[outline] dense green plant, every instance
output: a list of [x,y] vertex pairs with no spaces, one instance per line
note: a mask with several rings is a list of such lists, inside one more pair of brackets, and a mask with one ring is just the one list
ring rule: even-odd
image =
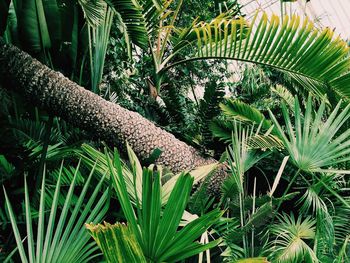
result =
[[[108,261],[174,261],[199,254],[199,260],[203,260],[203,252],[211,260],[237,262],[349,262],[350,208],[348,171],[349,151],[349,108],[344,101],[337,104],[338,97],[349,97],[349,72],[348,45],[328,29],[317,31],[308,19],[301,23],[299,17],[269,18],[264,14],[256,14],[251,23],[242,17],[236,1],[207,3],[212,12],[193,10],[182,13],[196,5],[204,6],[201,0],[185,4],[181,1],[61,1],[64,5],[60,6],[58,1],[12,1],[0,0],[0,34],[7,18],[5,39],[29,51],[42,61],[87,86],[91,79],[92,91],[105,93],[105,97],[139,112],[207,153],[217,150],[217,141],[212,140],[207,126],[216,117],[210,128],[215,136],[229,145],[221,160],[228,159],[220,167],[230,174],[223,184],[221,199],[208,196],[204,182],[188,202],[191,186],[205,180],[215,165],[209,165],[191,172],[192,178],[187,174],[173,175],[164,168],[153,165],[143,169],[131,147],[125,146],[129,161],[121,161],[118,154],[103,153],[84,143],[79,154],[83,163],[91,173],[87,180],[78,168],[58,167],[56,160],[72,152],[71,145],[79,144],[75,134],[62,120],[37,112],[28,116],[25,109],[1,107],[6,120],[0,122],[10,126],[15,148],[0,155],[1,181],[11,195],[6,196],[7,209],[0,207],[1,228],[5,230],[10,220],[19,256],[23,262],[35,262],[47,259],[86,262],[99,255],[95,244],[91,243],[83,224],[93,222],[88,228]],[[231,86],[232,97],[220,105],[223,113],[219,116],[218,106],[227,87],[223,65],[216,61],[202,64],[197,61],[224,59],[258,63],[262,67],[245,67],[242,79]],[[41,188],[31,188],[33,179],[26,176],[24,187],[24,214],[10,207],[22,190],[16,180],[23,170],[38,180],[42,174]],[[113,207],[108,210],[109,217],[128,224],[99,224],[107,209],[107,191],[110,181],[104,178],[111,180],[116,190],[112,195],[113,202],[120,202],[124,216]],[[101,82],[106,52],[109,65],[118,64],[117,74],[108,74],[105,87]],[[152,164],[163,152],[156,148],[144,164]],[[48,179],[41,171],[45,161],[53,170]],[[86,195],[93,180],[99,181],[90,198]],[[204,96],[199,98],[194,90],[203,85]],[[39,208],[29,202],[29,198],[34,201],[40,199]],[[12,247],[10,233],[5,253]],[[116,33],[111,40],[109,33],[111,25]],[[222,213],[218,208],[225,208],[225,217],[218,220]],[[78,196],[74,185],[84,188]],[[282,116],[276,111],[282,100]],[[114,50],[106,50],[109,40]],[[103,189],[102,200],[95,200]],[[23,241],[22,227],[28,238]],[[90,71],[85,67],[90,57]],[[35,226],[39,229],[36,239],[34,233]],[[50,207],[50,215],[43,210]],[[309,91],[313,97],[304,96]],[[215,241],[209,242],[209,237],[214,237]],[[14,115],[8,122],[7,115]],[[70,187],[67,192],[61,186]]]
[[[223,228],[216,229],[224,238],[224,242],[227,247],[223,256],[227,257],[236,262],[240,258],[255,255],[264,255],[274,262],[305,262],[335,262],[343,257],[343,245],[349,233],[349,227],[347,222],[339,220],[340,212],[348,211],[349,204],[344,185],[348,171],[341,163],[347,161],[347,130],[342,130],[341,126],[346,124],[348,116],[348,105],[341,109],[341,101],[327,117],[324,100],[317,111],[313,110],[312,100],[310,96],[306,102],[304,114],[297,98],[292,99],[295,104],[291,111],[295,119],[295,126],[291,123],[287,107],[283,105],[283,116],[287,126],[281,126],[274,115],[270,111],[270,116],[273,122],[267,122],[265,117],[255,109],[240,102],[231,101],[223,107],[227,119],[233,119],[231,130],[227,130],[226,136],[214,129],[217,135],[229,141],[230,132],[232,141],[227,152],[232,174],[224,183],[222,187],[222,200],[230,209],[232,224],[231,230]],[[247,128],[255,121],[260,120],[260,128],[266,121],[270,130],[275,125],[274,133],[280,141],[290,157],[286,157],[266,196],[259,194],[259,185],[265,180],[270,181],[262,171],[261,175],[248,171],[253,167],[257,167],[257,161],[261,162],[262,158],[269,160],[272,153],[272,148],[262,155],[259,151],[249,144],[249,137],[253,135]],[[286,207],[281,205],[287,203],[291,199],[296,200],[299,215],[297,220],[292,214],[279,214],[280,210],[286,211]],[[310,156],[308,164],[319,159],[320,166],[313,171],[310,167],[305,169],[298,165],[303,156]],[[328,155],[329,151],[335,151],[337,148],[341,153],[333,159],[334,155]],[[257,246],[255,242],[257,236],[262,235],[259,239],[261,246]],[[282,191],[282,195],[278,198],[272,195]],[[292,186],[302,193],[292,192]],[[284,175],[282,173],[285,166],[289,166]],[[286,188],[276,187],[281,184],[286,184]],[[244,122],[237,125],[238,119]],[[328,146],[331,150],[323,152]],[[287,165],[288,158],[293,161]],[[291,163],[297,168],[292,170]],[[253,183],[248,182],[253,179]]]
[[349,135],[349,130],[339,134],[340,129],[346,122],[350,116],[349,112],[350,106],[346,106],[344,109],[340,110],[342,102],[340,101],[326,120],[324,119],[325,105],[324,100],[315,114],[313,114],[313,110],[311,102],[311,96],[307,101],[305,114],[302,114],[298,99],[295,99],[294,114],[294,127],[291,122],[290,117],[285,104],[281,104],[285,123],[286,134],[273,114],[270,112],[271,118],[276,126],[277,131],[285,147],[298,170],[292,178],[285,191],[286,194],[293,183],[300,174],[300,172],[310,173],[313,178],[321,183],[329,191],[339,198],[345,206],[350,207],[350,204],[329,187],[318,177],[317,173],[349,173],[349,170],[334,169],[334,166],[339,165],[349,160],[348,152],[349,144],[347,140]]
[[[122,166],[117,151],[112,157],[106,152],[108,165],[110,169],[111,178],[119,200],[127,221],[129,230],[133,234],[141,249],[144,256],[137,260],[141,262],[151,261],[152,262],[159,262],[179,260],[192,256],[215,246],[220,242],[220,239],[216,240],[204,245],[194,241],[209,227],[218,220],[222,213],[217,208],[210,212],[189,223],[180,230],[178,228],[189,198],[193,181],[193,178],[187,174],[183,174],[178,177],[164,208],[162,208],[163,198],[161,190],[161,178],[159,172],[146,169],[143,170],[142,179],[142,189],[141,198],[139,199],[135,188],[133,196],[136,196],[135,209],[132,206],[133,202],[131,201],[124,177]],[[120,241],[110,235],[105,231],[105,236],[98,235],[98,232],[103,231],[104,226],[89,225],[88,227],[92,234],[99,244],[106,258],[111,262],[115,255],[122,258],[124,253],[127,254],[128,248],[125,252],[118,250],[124,241]],[[107,245],[110,241],[113,247]],[[134,185],[136,185],[136,178],[134,178]],[[139,254],[136,249],[135,253]]]
[[[128,144],[127,147],[128,163],[121,160],[124,178],[127,189],[130,196],[130,200],[135,203],[142,198],[143,172],[142,165],[134,152]],[[116,167],[108,165],[108,156],[88,144],[83,144],[81,148],[82,151],[79,154],[85,164],[89,167],[95,167],[101,177],[102,176],[107,173],[107,176],[112,176],[111,169],[113,169],[114,173],[118,173]],[[155,166],[152,164],[147,168],[152,169],[157,169],[162,179],[162,204],[166,203],[175,184],[181,173],[175,175],[166,169],[165,169],[160,166]],[[195,185],[210,175],[218,164],[209,164],[197,168],[191,171],[189,171],[194,180]],[[157,152],[154,153],[154,158],[157,159]],[[99,160],[97,164],[95,160]]]

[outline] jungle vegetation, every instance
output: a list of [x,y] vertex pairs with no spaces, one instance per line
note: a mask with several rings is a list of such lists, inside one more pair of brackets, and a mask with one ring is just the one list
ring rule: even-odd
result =
[[349,191],[350,129],[350,71],[349,44],[328,28],[318,30],[310,20],[294,16],[268,15],[260,11],[249,20],[242,11],[240,1],[204,0],[0,0],[0,121],[1,125],[0,169],[2,190],[0,196],[0,262],[7,262],[310,262],[350,262],[350,198]]

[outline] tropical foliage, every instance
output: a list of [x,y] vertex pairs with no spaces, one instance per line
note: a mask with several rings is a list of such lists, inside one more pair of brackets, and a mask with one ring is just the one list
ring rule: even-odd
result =
[[[179,0],[45,0],[0,0],[0,65],[16,64],[4,53],[15,45],[60,74],[44,70],[37,61],[26,58],[49,75],[43,77],[29,69],[1,68],[0,87],[0,181],[3,187],[0,197],[0,262],[278,262],[350,262],[350,201],[349,190],[350,130],[350,75],[349,44],[329,28],[318,29],[311,19],[284,15],[272,15],[259,11],[250,16],[244,14],[241,1]],[[60,86],[78,91],[71,97],[60,91]],[[105,130],[106,124],[117,119],[111,131]],[[88,106],[89,110],[80,109],[73,101]],[[78,126],[78,118],[93,123]],[[42,98],[47,99],[49,105],[43,110]],[[63,75],[91,92],[67,81]],[[91,97],[100,99],[93,106]],[[12,81],[10,76],[17,76],[18,80]],[[85,131],[80,127],[94,127]]]

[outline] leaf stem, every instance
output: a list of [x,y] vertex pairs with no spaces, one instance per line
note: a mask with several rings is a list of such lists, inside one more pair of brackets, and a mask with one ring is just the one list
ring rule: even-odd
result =
[[51,130],[53,125],[53,119],[54,119],[53,115],[50,114],[46,126],[46,130],[45,135],[43,139],[43,144],[40,161],[39,164],[39,170],[38,174],[36,178],[36,188],[34,189],[40,189],[40,187],[43,175],[44,169],[44,165],[46,160],[48,149],[48,148],[50,141]]
[[[289,191],[292,185],[300,173],[301,171],[300,167],[294,175],[292,179],[289,183],[282,196],[282,197],[286,195]],[[277,213],[283,202],[283,197],[279,202],[276,209],[276,213]]]

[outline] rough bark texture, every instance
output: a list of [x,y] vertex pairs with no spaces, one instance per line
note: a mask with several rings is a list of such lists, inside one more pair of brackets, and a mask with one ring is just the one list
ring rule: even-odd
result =
[[[24,96],[49,112],[63,118],[75,126],[92,132],[98,137],[112,144],[123,144],[126,140],[141,159],[146,159],[156,148],[160,148],[163,152],[157,160],[157,163],[167,167],[175,173],[185,170],[192,169],[198,166],[215,162],[217,160],[202,157],[197,150],[176,138],[171,134],[158,127],[137,113],[128,110],[116,104],[109,102],[71,81],[60,73],[52,70],[13,45],[6,45],[0,41],[0,77],[5,86],[10,87],[9,82]],[[225,173],[221,171],[213,176],[209,187],[211,192],[218,193]]]

